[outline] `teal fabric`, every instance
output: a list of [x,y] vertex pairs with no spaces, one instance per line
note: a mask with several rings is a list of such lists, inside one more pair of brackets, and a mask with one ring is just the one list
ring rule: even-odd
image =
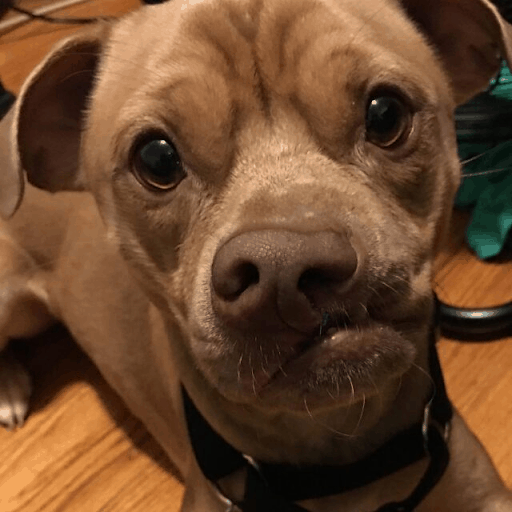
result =
[[[464,175],[504,169],[504,171],[496,172],[478,176],[464,177],[456,199],[456,206],[462,209],[472,209],[472,217],[466,233],[467,242],[481,259],[487,259],[497,255],[501,252],[512,228],[512,171],[512,139],[495,146],[483,144],[478,145],[459,142],[459,156],[463,162],[474,155],[485,154],[468,162],[464,167]],[[498,83],[491,82],[491,94],[512,101],[512,75],[508,67],[504,63]]]

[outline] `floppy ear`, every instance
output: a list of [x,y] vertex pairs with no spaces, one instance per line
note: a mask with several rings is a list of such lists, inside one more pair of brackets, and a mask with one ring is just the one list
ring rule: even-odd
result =
[[[36,186],[50,191],[84,189],[84,184],[79,167],[79,157],[82,127],[100,58],[101,52],[110,31],[110,24],[102,23],[86,33],[79,33],[59,43],[29,77],[22,88],[14,110],[12,125],[12,165],[7,170],[10,174],[10,181],[20,180],[24,169],[30,183]],[[12,214],[19,200],[11,199],[9,203],[2,202],[3,214]],[[23,187],[19,185],[11,188],[21,196]]]
[[415,20],[427,37],[437,49],[446,70],[451,79],[457,103],[463,103],[482,90],[488,85],[490,79],[497,73],[502,58],[506,59],[512,68],[512,26],[502,18],[497,8],[488,0],[401,0],[411,18]]
[[17,208],[23,194],[24,183],[22,171],[18,167],[12,157],[11,144],[11,133],[14,117],[14,110],[12,110],[4,117],[0,123],[0,217],[7,218],[11,216]]

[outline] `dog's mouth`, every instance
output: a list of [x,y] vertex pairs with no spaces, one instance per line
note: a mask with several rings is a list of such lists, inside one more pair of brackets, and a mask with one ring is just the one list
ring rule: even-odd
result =
[[352,403],[376,394],[384,382],[401,375],[411,367],[415,354],[414,346],[397,330],[390,326],[374,322],[368,322],[361,324],[352,323],[347,317],[340,316],[335,318],[326,318],[319,329],[318,334],[298,343],[287,353],[273,360],[260,348],[259,360],[248,361],[244,368],[238,368],[238,380],[239,391],[252,401],[263,401],[266,406],[286,404],[286,408],[303,409],[306,402],[309,407],[324,407]]

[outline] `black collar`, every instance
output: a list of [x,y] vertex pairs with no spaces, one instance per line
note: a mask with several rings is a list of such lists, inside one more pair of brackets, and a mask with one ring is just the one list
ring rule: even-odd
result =
[[182,388],[184,408],[190,439],[198,464],[206,478],[216,487],[219,480],[244,467],[247,471],[244,500],[235,504],[243,512],[307,512],[294,502],[339,494],[361,487],[406,467],[428,456],[429,464],[423,476],[409,497],[398,503],[389,503],[379,508],[376,512],[411,512],[422,501],[442,477],[449,461],[449,455],[446,439],[452,415],[452,408],[446,392],[436,348],[437,316],[431,333],[429,359],[430,373],[435,385],[435,397],[426,405],[424,420],[399,433],[365,459],[345,466],[330,465],[299,467],[281,464],[272,464],[256,461],[244,455],[231,446],[214,431],[197,409],[184,388]]

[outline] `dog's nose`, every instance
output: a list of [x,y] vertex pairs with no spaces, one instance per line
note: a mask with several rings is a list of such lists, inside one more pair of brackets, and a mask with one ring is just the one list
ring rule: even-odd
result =
[[347,236],[330,231],[309,233],[275,230],[262,230],[243,233],[227,241],[217,252],[212,267],[212,301],[214,309],[220,320],[232,327],[246,331],[277,333],[285,327],[309,334],[321,324],[323,312],[331,310],[350,286],[358,265],[358,254]]

